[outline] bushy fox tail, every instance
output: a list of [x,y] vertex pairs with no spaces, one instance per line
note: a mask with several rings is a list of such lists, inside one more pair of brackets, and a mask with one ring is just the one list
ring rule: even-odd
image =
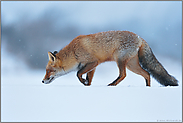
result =
[[156,58],[153,53],[151,49],[146,42],[142,39],[142,46],[141,46],[139,51],[138,54],[139,60],[141,67],[145,70],[151,75],[161,84],[165,86],[169,86],[167,85],[174,86],[178,86],[178,82],[175,78],[175,77],[172,76],[168,74],[168,73],[162,65]]

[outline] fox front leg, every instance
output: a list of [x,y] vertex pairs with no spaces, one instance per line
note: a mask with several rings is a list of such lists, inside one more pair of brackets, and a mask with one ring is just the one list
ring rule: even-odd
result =
[[[81,83],[85,85],[86,86],[92,85],[91,84],[91,80],[92,82],[93,75],[95,71],[95,67],[99,64],[96,62],[90,62],[92,63],[88,63],[77,72],[77,76]],[[82,76],[83,74],[87,73],[87,75],[86,79],[83,79]]]
[[[96,68],[95,67],[92,71],[88,72],[86,78],[86,82],[85,82],[89,87],[91,85],[92,79]],[[87,82],[89,83],[86,83]]]

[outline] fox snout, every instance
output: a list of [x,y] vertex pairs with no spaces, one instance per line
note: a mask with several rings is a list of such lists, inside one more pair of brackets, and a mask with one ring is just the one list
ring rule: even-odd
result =
[[43,79],[42,82],[43,83],[45,84],[45,81]]
[[42,83],[47,84],[51,83],[55,78],[56,77],[50,77],[46,79],[44,79],[43,78]]

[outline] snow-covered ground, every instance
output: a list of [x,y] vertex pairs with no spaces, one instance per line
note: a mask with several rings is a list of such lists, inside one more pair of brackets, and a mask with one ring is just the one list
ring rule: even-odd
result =
[[68,74],[55,80],[53,83],[46,85],[41,82],[46,71],[38,70],[29,70],[21,60],[13,57],[2,50],[1,59],[1,120],[4,122],[8,121],[9,122],[17,121],[21,122],[46,121],[97,121],[109,121],[113,122],[118,121],[139,121],[143,122],[148,121],[178,122],[182,121],[182,67],[181,63],[173,59],[169,59],[157,56],[158,60],[162,63],[169,73],[176,77],[179,81],[180,86],[176,87],[163,87],[157,83],[158,82],[151,77],[152,87],[146,87],[144,78],[127,70],[127,76],[120,84],[115,87],[107,87],[107,85],[118,77],[118,68],[114,62],[107,62],[98,66],[91,86],[87,87],[83,86],[76,77],[76,73],[74,72]]

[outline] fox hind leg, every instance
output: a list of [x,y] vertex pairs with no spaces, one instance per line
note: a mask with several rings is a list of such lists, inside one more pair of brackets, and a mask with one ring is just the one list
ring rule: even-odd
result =
[[131,71],[144,77],[146,81],[146,86],[150,86],[150,74],[146,71],[143,69],[142,68],[139,63],[139,59],[137,55],[139,54],[136,55],[136,56],[129,60],[127,64],[127,68]]
[[119,71],[119,75],[117,79],[108,85],[109,86],[115,86],[120,82],[126,77],[126,60],[122,61],[123,60],[118,59],[117,66],[118,64]]

